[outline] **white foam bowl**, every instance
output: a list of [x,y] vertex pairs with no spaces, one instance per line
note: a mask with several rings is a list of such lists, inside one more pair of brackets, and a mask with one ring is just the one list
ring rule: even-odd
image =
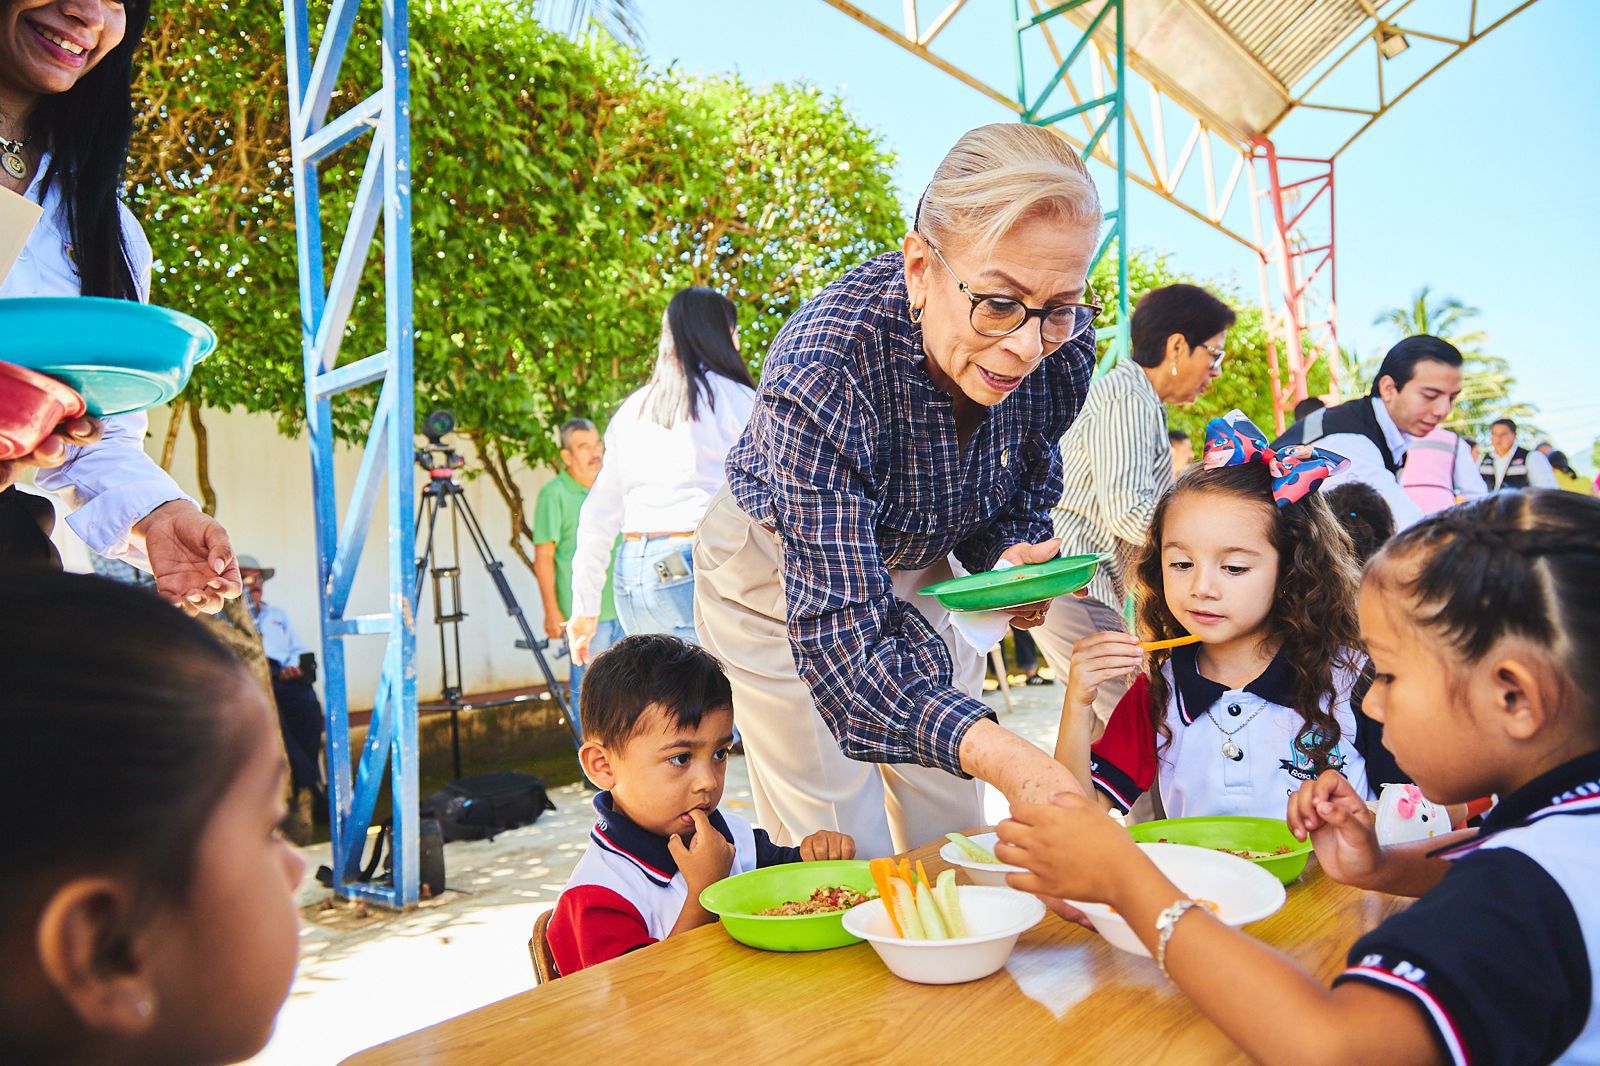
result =
[[[953,842],[947,841],[940,849],[939,858],[966,873],[969,879],[977,885],[1007,887],[1006,877],[1008,873],[1027,873],[1024,868],[1001,863],[987,864],[972,859]],[[972,835],[969,839],[993,852],[999,837],[995,832]]]
[[[1285,888],[1277,878],[1252,861],[1208,848],[1162,843],[1142,843],[1137,845],[1186,896],[1217,903],[1216,917],[1230,926],[1240,926],[1263,919],[1280,910],[1285,900]],[[1123,950],[1147,957],[1151,954],[1124,918],[1105,904],[1070,900],[1066,901],[1083,912],[1106,941]]]
[[908,981],[924,984],[956,984],[983,978],[1003,968],[1019,936],[1043,919],[1046,907],[1036,897],[1007,888],[957,885],[958,898],[969,935],[960,939],[932,940],[907,940],[898,936],[881,900],[873,899],[843,913],[844,930],[869,942],[891,972]]

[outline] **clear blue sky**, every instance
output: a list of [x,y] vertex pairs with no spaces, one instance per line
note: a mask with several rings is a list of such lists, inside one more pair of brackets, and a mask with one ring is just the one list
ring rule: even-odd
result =
[[[1387,114],[1340,158],[1337,180],[1341,342],[1365,355],[1384,350],[1394,338],[1371,321],[1380,310],[1405,303],[1421,284],[1480,308],[1492,351],[1509,359],[1518,380],[1514,398],[1539,405],[1539,422],[1581,469],[1589,469],[1590,442],[1600,434],[1600,391],[1579,309],[1600,303],[1600,217],[1594,183],[1600,167],[1600,78],[1592,50],[1600,40],[1600,1],[1540,0],[1451,63]],[[817,0],[640,0],[650,60],[695,73],[735,72],[752,81],[806,81],[838,94],[899,158],[896,177],[904,200],[917,196],[944,150],[968,127],[1011,117],[1011,113]],[[1129,203],[1132,246],[1170,253],[1176,268],[1205,277],[1238,276],[1246,293],[1255,294],[1255,260],[1247,250],[1143,190],[1135,189]],[[967,66],[1001,88],[1012,84],[1008,54],[990,54],[1000,38],[954,42]],[[863,7],[896,25],[900,4],[857,0]],[[989,5],[1010,10],[1000,0],[977,0],[971,7]]]

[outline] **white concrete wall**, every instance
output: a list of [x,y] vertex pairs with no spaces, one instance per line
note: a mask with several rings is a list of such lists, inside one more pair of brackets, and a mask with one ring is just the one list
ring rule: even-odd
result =
[[[277,572],[266,586],[266,600],[285,608],[301,637],[321,654],[317,601],[313,494],[307,440],[281,437],[271,416],[207,410],[203,417],[208,430],[211,480],[217,494],[217,516],[230,533],[236,552],[253,555]],[[468,618],[461,623],[463,683],[468,692],[506,689],[544,681],[530,653],[514,646],[520,636],[463,531],[462,603]],[[487,476],[463,480],[467,497],[537,636],[543,637],[541,600],[532,573],[509,549],[509,512]],[[368,538],[348,614],[380,613],[387,607],[387,552],[381,523]],[[345,639],[351,709],[369,708],[381,666],[383,636]],[[417,628],[420,699],[437,698],[441,689],[438,635],[433,620],[431,581],[425,577]],[[184,425],[171,469],[178,482],[198,500],[193,433]],[[362,449],[351,447],[338,449],[336,464],[341,519],[359,468]],[[60,521],[57,531],[69,569],[88,569],[86,552]],[[539,488],[553,476],[552,470],[521,471],[518,477],[530,514]],[[158,458],[166,430],[167,410],[152,411],[147,450]],[[477,460],[466,441],[450,438],[461,450],[471,471]],[[558,678],[566,676],[566,658],[550,659]],[[418,491],[427,480],[422,471],[412,466]],[[387,492],[380,495],[376,514],[385,514]]]

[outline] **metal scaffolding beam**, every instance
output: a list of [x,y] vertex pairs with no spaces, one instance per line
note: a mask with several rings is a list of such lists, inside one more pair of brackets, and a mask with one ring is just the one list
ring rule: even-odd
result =
[[[334,888],[338,895],[402,909],[418,902],[418,800],[413,497],[413,365],[408,0],[382,0],[382,87],[329,122],[329,106],[356,23],[360,0],[333,0],[314,51],[306,0],[284,0],[284,4],[307,420],[314,486]],[[317,164],[363,136],[371,136],[364,167],[330,282],[324,278],[323,210]],[[380,389],[359,473],[341,524],[335,481],[332,396],[379,382]],[[381,214],[383,235],[386,341],[384,351],[338,367],[338,354]],[[382,634],[386,650],[364,748],[352,765],[344,639]],[[386,534],[388,581],[387,611],[368,615],[348,614],[354,579],[369,529],[375,525]],[[356,878],[387,767],[393,818],[393,879],[366,883]],[[374,520],[379,491],[388,489],[384,517]]]
[[[903,32],[848,0],[822,1],[1028,121],[1045,126],[1117,172],[1118,202],[1114,238],[1127,238],[1124,191],[1130,181],[1256,253],[1278,420],[1305,394],[1306,374],[1323,358],[1338,396],[1337,319],[1334,297],[1333,161],[1365,130],[1445,65],[1534,3],[1523,0],[1484,25],[1476,0],[1356,0],[1309,7],[1264,0],[1030,0],[1014,0],[1006,36],[1018,77],[1016,89],[1004,91],[952,55],[979,55],[974,42],[990,38],[996,62],[1001,52],[992,6],[945,0],[901,0]],[[1284,124],[1298,114],[1352,123],[1315,152],[1280,156],[1277,145],[1327,139]],[[1048,53],[1049,78],[1035,86],[1022,76],[1025,66],[1040,70],[1039,39]],[[1427,65],[1390,63],[1415,41]],[[1064,51],[1055,42],[1062,18],[1071,23],[1073,47]],[[1322,179],[1285,178],[1284,170],[1321,170]],[[1119,133],[1114,146],[1102,124],[1109,114]],[[1117,71],[1110,93],[1103,84],[1110,69]],[[1372,74],[1356,73],[1367,60]],[[1289,366],[1278,366],[1280,348]]]
[[[1125,97],[1126,55],[1123,45],[1124,0],[1109,0],[1081,31],[1063,19],[1090,0],[1068,0],[1041,11],[1037,0],[1030,0],[1031,12],[1024,14],[1021,0],[1013,0],[1013,31],[1015,35],[1016,97],[1022,121],[1049,128],[1079,117],[1087,126],[1087,136],[1079,147],[1085,159],[1092,158],[1114,129],[1114,141],[1107,143],[1105,160],[1114,169],[1115,206],[1105,210],[1106,230],[1090,266],[1091,273],[1115,243],[1117,272],[1117,326],[1096,371],[1102,374],[1126,355],[1129,337],[1127,164],[1129,127]],[[1030,36],[1041,36],[1055,69],[1036,90],[1028,78],[1026,60]],[[1073,71],[1087,55],[1094,94],[1085,100],[1072,81]],[[1058,46],[1054,30],[1064,28],[1077,39],[1064,53]],[[1112,86],[1105,87],[1103,67],[1111,66]]]

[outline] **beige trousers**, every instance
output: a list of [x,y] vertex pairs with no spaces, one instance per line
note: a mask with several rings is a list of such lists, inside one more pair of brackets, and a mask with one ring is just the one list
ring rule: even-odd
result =
[[[887,856],[928,843],[947,833],[983,823],[980,782],[914,764],[874,764],[847,759],[815,706],[805,682],[798,675],[788,641],[780,540],[744,514],[725,487],[711,504],[697,532],[694,547],[696,628],[703,646],[722,661],[732,686],[736,721],[742,737],[759,823],[778,843],[793,844],[818,829],[832,829],[854,837],[858,858]],[[890,572],[896,595],[915,606],[944,639],[950,651],[956,689],[976,696],[981,693],[984,657],[956,632],[938,603],[913,591],[952,574],[946,561],[924,570]]]
[[[1062,596],[1052,601],[1044,622],[1031,631],[1034,641],[1052,668],[1059,684],[1066,685],[1068,678],[1072,648],[1077,641],[1094,633],[1106,631],[1127,631],[1121,612],[1092,598]],[[1131,684],[1132,676],[1101,684],[1094,706],[1096,720],[1094,735],[1098,739],[1116,706]]]

